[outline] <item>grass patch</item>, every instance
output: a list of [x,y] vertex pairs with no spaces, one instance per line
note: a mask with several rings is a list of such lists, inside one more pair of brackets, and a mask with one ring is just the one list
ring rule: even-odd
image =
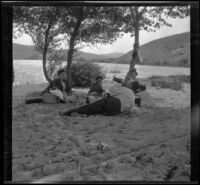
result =
[[151,85],[155,87],[166,88],[172,89],[175,90],[182,90],[183,86],[183,83],[190,83],[190,75],[171,75],[169,76],[164,77],[162,76],[153,76],[149,78]]

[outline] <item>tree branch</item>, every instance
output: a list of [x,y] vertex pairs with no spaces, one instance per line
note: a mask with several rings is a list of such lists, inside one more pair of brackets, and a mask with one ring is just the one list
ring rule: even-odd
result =
[[131,13],[131,19],[133,26],[135,24],[136,20],[136,14],[132,7],[129,7],[129,9]]
[[145,12],[147,8],[145,7],[139,12],[138,16],[139,15],[140,18],[144,12]]

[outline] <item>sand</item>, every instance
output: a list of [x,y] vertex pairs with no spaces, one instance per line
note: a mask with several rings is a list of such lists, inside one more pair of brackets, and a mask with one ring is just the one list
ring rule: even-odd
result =
[[[147,86],[147,90],[152,96],[156,102],[156,106],[152,108],[138,108],[136,112],[132,115],[104,116],[100,115],[88,116],[75,115],[71,117],[59,117],[57,113],[77,106],[74,104],[32,104],[26,105],[24,101],[26,93],[30,92],[43,90],[46,84],[29,84],[27,85],[18,85],[13,87],[13,149],[13,181],[39,182],[56,181],[71,181],[75,180],[88,181],[94,180],[105,181],[109,180],[138,181],[190,181],[190,132],[191,128],[190,113],[190,85],[185,83],[183,91],[176,91],[168,89],[157,89],[151,86]],[[75,89],[75,91],[87,92],[87,89]],[[103,84],[108,87],[111,84]]]

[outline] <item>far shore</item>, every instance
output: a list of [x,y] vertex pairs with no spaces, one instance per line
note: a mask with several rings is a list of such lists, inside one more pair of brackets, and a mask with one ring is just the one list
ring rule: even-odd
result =
[[[144,63],[142,64],[136,64],[139,66],[143,66],[143,65],[147,66],[151,66],[166,67],[171,67],[190,68],[190,65],[179,65],[181,66],[177,65],[171,65],[167,64],[165,65],[159,64],[161,65],[155,64]],[[84,61],[85,62],[91,63],[104,64],[104,63],[107,64],[105,63],[110,64],[120,64],[129,65],[129,63],[117,62],[105,62],[99,61],[101,62],[93,61],[86,61],[88,60]],[[42,61],[42,59],[14,59],[12,60],[17,60],[15,61],[20,60],[32,61],[34,60],[38,61]]]

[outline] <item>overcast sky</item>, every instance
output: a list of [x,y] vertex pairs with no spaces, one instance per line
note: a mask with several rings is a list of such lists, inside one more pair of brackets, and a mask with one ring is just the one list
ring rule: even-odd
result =
[[[190,32],[190,17],[188,17],[184,19],[174,19],[170,18],[166,20],[173,25],[171,26],[173,27],[167,27],[165,26],[155,32],[152,32],[140,31],[140,36],[139,41],[141,46],[142,45],[151,41],[154,40],[172,35],[181,33],[186,32]],[[86,47],[80,50],[85,52],[99,54],[103,54],[115,52],[126,53],[132,49],[134,42],[134,37],[131,38],[129,34],[125,34],[122,38],[117,40],[116,42],[111,45],[98,45],[98,47],[94,47],[92,48]],[[17,39],[13,39],[13,42],[16,43],[26,45],[33,45],[33,43],[31,37],[27,35],[23,35],[22,37]]]

